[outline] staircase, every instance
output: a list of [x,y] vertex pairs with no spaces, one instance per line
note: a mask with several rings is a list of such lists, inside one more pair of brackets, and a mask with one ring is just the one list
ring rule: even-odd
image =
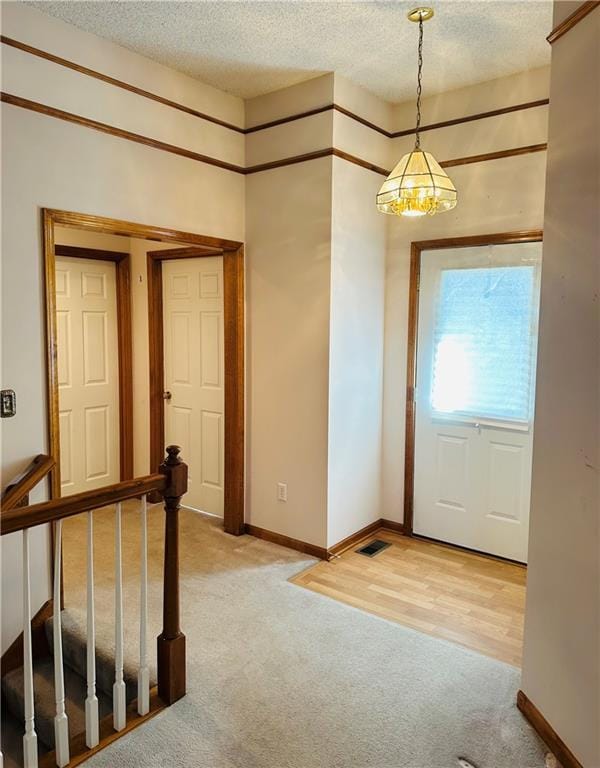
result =
[[[65,691],[65,706],[69,724],[69,730],[72,737],[85,733],[85,701],[87,693],[87,653],[86,628],[77,624],[66,610],[61,614]],[[55,750],[54,719],[56,713],[54,700],[53,617],[44,622],[45,637],[49,653],[33,662],[34,707],[39,756],[45,755]],[[2,720],[2,731],[5,768],[22,766],[21,735],[25,712],[24,688],[24,666],[5,674],[2,680],[3,713]],[[112,696],[115,673],[115,665],[112,650],[96,646],[96,695],[98,699],[99,720],[112,716]],[[126,701],[129,705],[137,696],[137,669],[132,660],[124,662],[124,679],[126,686]],[[150,687],[156,686],[156,670],[150,669]],[[12,750],[5,746],[7,730],[11,731]]]
[[[178,530],[179,501],[187,486],[187,467],[178,459],[179,448],[171,446],[159,473],[96,490],[31,506],[22,506],[19,484],[26,494],[32,488],[32,479],[26,474],[11,490],[9,510],[3,496],[3,509],[0,519],[2,535],[21,531],[23,539],[23,598],[24,632],[2,656],[2,750],[0,754],[0,767],[42,768],[75,766],[185,694],[185,638],[179,627]],[[141,518],[141,594],[139,624],[140,636],[139,659],[124,659],[121,557],[121,501],[139,498]],[[115,504],[115,647],[105,648],[96,642],[95,628],[93,542],[93,510]],[[146,498],[147,493],[160,493],[164,498],[166,515],[163,592],[163,630],[157,641],[157,662],[155,666],[147,657],[147,553]],[[87,618],[82,625],[66,610],[53,613],[53,607],[61,605],[62,519],[80,513],[87,513],[87,552],[87,602]],[[31,620],[29,549],[29,528],[46,523],[54,523],[54,597]]]

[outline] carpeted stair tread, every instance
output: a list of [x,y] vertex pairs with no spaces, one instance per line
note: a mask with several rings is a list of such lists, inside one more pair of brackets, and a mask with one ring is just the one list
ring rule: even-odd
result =
[[[39,741],[49,749],[54,749],[54,719],[56,712],[55,706],[54,665],[52,659],[46,658],[34,662],[34,696],[35,728]],[[69,733],[71,737],[85,731],[85,709],[86,687],[85,680],[69,667],[65,666],[64,672],[65,682],[65,702],[67,715],[69,719]],[[2,679],[2,692],[7,707],[18,722],[24,722],[24,669],[21,667],[6,674]],[[98,690],[99,714],[100,720],[112,712],[112,698]]]
[[[65,609],[61,614],[62,628],[63,657],[65,665],[85,679],[87,675],[87,663],[86,650],[87,644],[86,627],[79,622]],[[114,646],[107,647],[97,640],[96,647],[96,682],[97,690],[102,691],[108,696],[112,696],[112,690],[115,679],[115,665]],[[125,657],[124,662],[124,677],[126,685],[126,695],[128,703],[137,698],[137,676],[139,664],[137,659]],[[51,651],[53,651],[53,618],[49,618],[45,624],[46,634]],[[151,666],[150,673],[150,684],[152,688],[156,683],[156,670]]]

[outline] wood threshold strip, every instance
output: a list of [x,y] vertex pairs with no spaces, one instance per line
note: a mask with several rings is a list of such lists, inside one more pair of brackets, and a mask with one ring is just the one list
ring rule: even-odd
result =
[[[340,105],[333,103],[249,127],[244,128],[204,113],[131,84],[38,48],[1,34],[0,41],[6,45],[72,70],[131,92],[135,94],[241,134],[250,134],[333,110],[389,138],[396,138],[414,134],[414,128],[397,131],[389,131],[345,108]],[[546,98],[452,119],[435,123],[427,124],[421,127],[422,132],[488,118],[500,115],[547,105],[550,100]]]
[[[113,717],[112,713],[103,718],[99,723],[100,739],[99,744],[91,749],[85,745],[85,732],[76,735],[70,739],[70,760],[68,764],[69,768],[73,768],[87,761],[90,757],[152,718],[168,707],[159,696],[156,685],[150,691],[150,708],[148,714],[142,715],[137,714],[137,698],[127,706],[127,720],[125,728],[120,731],[115,731],[113,727]],[[55,752],[53,751],[40,758],[39,768],[56,768]]]
[[587,2],[583,2],[575,11],[554,28],[547,38],[548,43],[553,44],[581,21],[596,8],[600,6],[600,0],[588,0]]
[[[86,127],[121,138],[237,173],[244,175],[248,175],[330,156],[334,156],[384,176],[390,174],[389,170],[339,149],[331,147],[304,154],[252,166],[245,168],[183,148],[138,134],[20,97],[1,92],[0,100],[8,104]],[[443,161],[439,164],[443,167],[450,167],[521,155],[546,150],[548,144],[542,143]]]
[[162,491],[166,485],[166,476],[160,472],[142,477],[107,486],[97,490],[87,491],[62,498],[55,498],[48,501],[26,507],[16,508],[2,513],[0,517],[1,534],[4,535],[61,519],[106,506],[157,490]]
[[563,768],[583,768],[583,766],[567,746],[538,709],[529,699],[523,691],[519,690],[517,696],[517,707],[540,737],[544,741]]

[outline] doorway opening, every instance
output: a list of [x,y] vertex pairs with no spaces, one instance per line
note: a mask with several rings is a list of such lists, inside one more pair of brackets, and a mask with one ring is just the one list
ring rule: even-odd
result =
[[[213,334],[205,339],[205,348],[211,341],[217,345],[219,404],[212,402],[203,409],[214,416],[205,425],[205,433],[214,437],[209,447],[219,453],[204,460],[204,470],[216,467],[218,507],[226,532],[237,535],[244,533],[244,246],[239,242],[72,212],[44,209],[42,213],[45,265],[49,452],[57,464],[51,478],[52,498],[156,472],[164,457],[165,439],[173,436],[173,430],[164,435],[163,382],[156,374],[163,369],[162,302],[163,264],[182,264],[186,254],[214,267],[204,281],[204,297],[194,297],[195,311],[210,311],[205,302],[217,299],[206,295],[218,285],[218,309],[205,325]],[[79,485],[72,481],[75,458],[82,465]],[[200,474],[190,457],[182,453],[192,476]],[[174,333],[178,346],[170,351],[178,356],[184,338]]]
[[407,378],[404,526],[407,533],[520,563],[527,563],[529,514],[542,235],[539,230],[412,243]]

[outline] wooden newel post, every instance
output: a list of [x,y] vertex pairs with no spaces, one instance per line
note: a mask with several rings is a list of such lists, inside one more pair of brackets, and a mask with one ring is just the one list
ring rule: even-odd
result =
[[168,478],[164,492],[165,518],[164,579],[163,588],[163,630],[157,639],[158,694],[165,703],[171,704],[186,694],[186,639],[180,628],[179,568],[179,529],[178,520],[181,497],[187,492],[188,466],[179,459],[180,448],[176,446],[168,446],[166,450],[168,455],[158,470]]

